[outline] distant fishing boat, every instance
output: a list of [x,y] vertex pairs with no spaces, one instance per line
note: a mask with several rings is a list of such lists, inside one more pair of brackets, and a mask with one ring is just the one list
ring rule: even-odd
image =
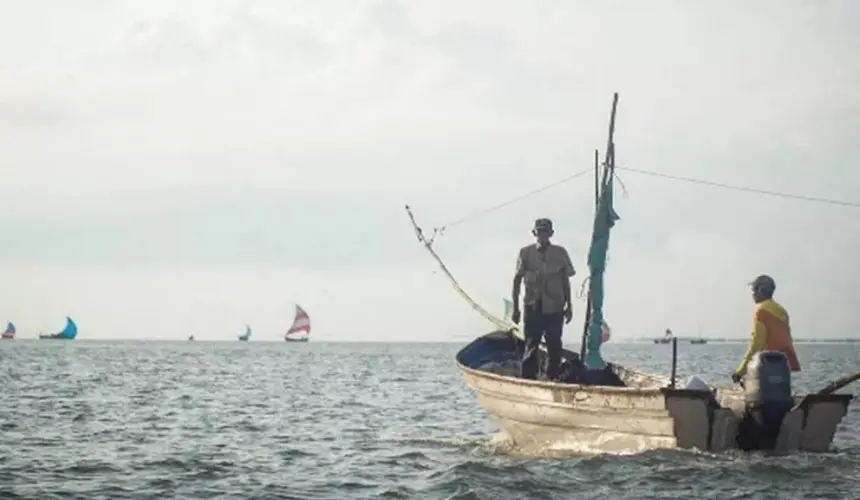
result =
[[66,316],[66,324],[63,330],[58,333],[52,334],[46,334],[40,333],[39,336],[40,339],[49,339],[72,340],[76,338],[78,331],[77,325],[75,323],[69,316]]
[[671,342],[674,337],[674,336],[670,329],[667,328],[665,332],[664,337],[655,339],[652,341],[656,344],[667,344],[671,343]]
[[[601,333],[600,340],[601,344],[608,342],[611,338],[611,328],[604,318],[601,324]],[[511,321],[513,306],[513,304],[511,300],[507,298],[503,298],[504,308],[504,319],[507,321]],[[522,328],[519,329],[522,331]],[[523,325],[519,325],[520,327]]]
[[[290,342],[308,342],[311,329],[310,318],[306,311],[297,304],[296,303],[294,319],[290,327],[285,334],[285,341]],[[302,335],[294,336],[297,334],[301,334]]]
[[5,339],[9,340],[14,339],[16,333],[16,329],[13,323],[7,320],[7,325],[5,330],[0,335],[0,339]]
[[701,336],[701,327],[697,328],[697,337],[692,339],[690,339],[690,344],[705,344],[707,343],[707,339]]
[[249,325],[246,324],[246,328],[244,333],[238,336],[238,340],[241,341],[247,341],[251,338],[252,331]]

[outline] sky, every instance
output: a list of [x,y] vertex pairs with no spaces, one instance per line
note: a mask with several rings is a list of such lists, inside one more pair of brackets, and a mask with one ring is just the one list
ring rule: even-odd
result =
[[[616,139],[620,187],[607,272],[605,312],[616,339],[661,335],[668,326],[678,335],[748,336],[753,305],[747,284],[760,273],[772,274],[797,338],[856,337],[854,301],[860,268],[849,264],[860,251],[856,209],[720,189],[623,171],[628,168],[846,201],[860,201],[860,57],[860,4],[852,1],[513,1],[441,0],[187,1],[0,1],[0,317],[15,321],[21,338],[62,329],[65,314],[77,320],[80,338],[234,339],[249,322],[256,340],[278,340],[289,325],[296,302],[309,312],[316,340],[395,341],[464,341],[492,328],[461,300],[417,241],[403,207],[408,203],[426,231],[463,218],[436,239],[435,248],[465,289],[490,310],[501,312],[519,248],[530,242],[533,219],[550,216],[556,224],[555,242],[567,247],[577,268],[576,289],[587,274],[586,259],[592,219],[591,178],[586,175],[494,211],[471,215],[591,166],[594,148],[604,149],[612,93],[620,92]],[[577,344],[585,304],[578,300],[566,343]]]

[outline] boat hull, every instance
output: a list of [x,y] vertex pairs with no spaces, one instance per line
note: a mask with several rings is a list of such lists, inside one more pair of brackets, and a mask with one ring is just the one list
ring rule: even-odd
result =
[[[475,391],[480,406],[492,416],[509,442],[523,453],[568,452],[634,453],[656,449],[691,448],[713,451],[722,451],[738,448],[739,426],[744,414],[743,394],[737,389],[716,389],[714,393],[707,391],[668,388],[668,378],[634,372],[615,365],[610,367],[624,383],[624,388],[519,379],[515,372],[516,347],[512,350],[501,340],[508,332],[495,332],[478,339],[457,354],[458,365],[469,387]],[[838,425],[846,413],[852,395],[812,395],[784,417],[775,451],[805,451],[820,452],[829,450]],[[566,350],[566,357],[577,356]],[[508,346],[516,343],[512,336]],[[481,365],[493,368],[478,369]]]
[[309,338],[285,338],[285,341],[288,342],[308,342],[309,340]]

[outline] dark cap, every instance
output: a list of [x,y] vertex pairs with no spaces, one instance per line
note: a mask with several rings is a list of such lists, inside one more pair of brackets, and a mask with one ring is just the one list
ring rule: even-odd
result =
[[534,226],[534,230],[546,230],[553,231],[553,224],[551,220],[547,218],[540,218],[535,220]]
[[753,280],[750,284],[753,288],[763,288],[773,290],[776,288],[775,282],[773,278],[767,275],[760,275]]

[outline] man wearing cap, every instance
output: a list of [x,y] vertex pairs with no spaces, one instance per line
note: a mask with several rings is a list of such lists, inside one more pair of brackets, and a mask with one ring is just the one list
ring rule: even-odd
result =
[[525,293],[523,301],[525,349],[523,355],[521,377],[528,379],[536,379],[538,371],[538,350],[541,340],[545,339],[548,357],[546,373],[550,381],[557,378],[561,358],[563,325],[570,322],[572,316],[570,278],[576,274],[567,251],[564,247],[549,242],[554,233],[551,220],[544,218],[536,219],[532,233],[536,239],[536,243],[521,248],[518,255],[513,283],[512,298],[513,308],[511,316],[512,321],[518,324],[521,316],[519,300],[521,284],[525,281]]
[[770,276],[761,275],[751,283],[753,300],[757,303],[754,313],[752,338],[743,360],[732,376],[732,380],[737,383],[742,379],[746,372],[747,365],[755,353],[765,350],[781,351],[787,358],[790,369],[794,372],[800,371],[800,364],[794,348],[791,332],[788,312],[773,299],[775,288],[775,281]]

